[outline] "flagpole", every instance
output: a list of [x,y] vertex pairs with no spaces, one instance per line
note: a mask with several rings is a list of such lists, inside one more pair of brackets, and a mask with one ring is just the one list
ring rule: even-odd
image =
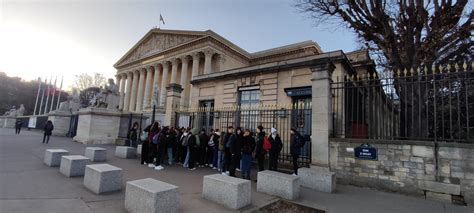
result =
[[[38,115],[42,115],[41,111],[42,111],[43,102],[44,98],[45,91],[45,87],[43,87],[42,96],[40,104],[39,112]],[[44,83],[46,87],[47,81],[47,77],[45,77],[45,81]]]
[[54,110],[57,110],[59,106],[61,94],[61,92],[63,84],[63,75],[61,78],[60,90],[59,88],[58,98],[56,106],[56,109]]
[[33,113],[33,116],[37,114],[36,113],[38,102],[40,92],[41,82],[42,82],[40,76],[38,79],[38,87],[37,94],[36,98],[35,105]]
[[50,90],[50,86],[52,82],[52,76],[51,76],[47,89],[46,94],[47,92],[47,96],[45,106],[44,113],[47,113],[48,106],[49,100]]
[[52,92],[52,97],[51,102],[50,109],[49,111],[51,112],[53,108],[54,103],[54,99],[56,91],[57,77],[57,76],[55,77],[54,86]]

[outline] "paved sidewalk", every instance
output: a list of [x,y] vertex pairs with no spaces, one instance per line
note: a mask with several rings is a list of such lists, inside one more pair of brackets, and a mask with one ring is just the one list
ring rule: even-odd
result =
[[[14,135],[14,129],[0,129],[0,213],[9,212],[66,212],[70,213],[79,212],[125,212],[123,207],[124,197],[124,191],[102,195],[96,195],[83,187],[83,177],[68,178],[59,173],[59,169],[48,167],[43,163],[44,150],[48,148],[63,148],[69,150],[71,154],[84,154],[85,145],[73,142],[70,138],[60,137],[51,137],[50,144],[41,144],[42,137],[41,133],[23,130],[21,135]],[[441,203],[403,195],[381,192],[374,190],[349,186],[338,186],[337,193],[333,194],[322,193],[307,189],[302,189],[301,198],[296,201],[307,205],[324,208],[330,212],[428,212],[432,213],[443,212],[474,212],[474,208]],[[113,156],[115,146],[109,145],[100,145],[108,150],[108,163],[123,168],[124,176],[124,187],[126,181],[150,177],[179,186],[179,192],[181,196],[181,205],[180,212],[236,212],[201,198],[202,176],[217,173],[209,168],[190,171],[178,166],[167,167],[162,171],[155,171],[139,164],[138,160],[117,158]],[[266,204],[276,198],[255,191],[256,183],[252,181],[252,205],[242,210],[249,210]]]

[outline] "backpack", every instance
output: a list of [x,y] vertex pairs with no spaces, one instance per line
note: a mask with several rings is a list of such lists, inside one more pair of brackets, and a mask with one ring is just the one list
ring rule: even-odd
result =
[[184,147],[188,146],[188,142],[189,136],[184,136],[183,134],[181,141],[182,139],[182,146],[184,146]]
[[263,150],[267,151],[271,149],[271,144],[267,136],[264,136],[263,141]]
[[213,147],[215,146],[214,140],[214,136],[213,134],[208,142],[208,146]]
[[161,134],[158,133],[154,135],[152,139],[153,144],[157,144],[155,145],[159,144],[160,140],[159,135]]

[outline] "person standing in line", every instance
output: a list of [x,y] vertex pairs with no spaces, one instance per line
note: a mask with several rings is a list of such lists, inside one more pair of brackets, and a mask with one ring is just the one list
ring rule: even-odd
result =
[[148,165],[148,167],[153,168],[155,167],[154,160],[156,155],[157,149],[157,147],[156,147],[159,141],[158,136],[161,130],[160,125],[158,122],[155,122],[151,128],[149,133],[148,134],[148,141],[149,139],[148,148],[148,154],[146,157]]
[[172,165],[174,161],[174,157],[173,155],[174,151],[176,148],[177,141],[176,136],[176,132],[174,127],[172,127],[168,130],[167,139],[167,149],[168,165]]
[[231,127],[227,129],[227,133],[225,135],[223,139],[223,145],[224,149],[223,153],[222,172],[223,175],[229,175],[230,171],[230,166],[232,162],[232,159],[230,149],[232,145],[231,137],[232,137],[234,129],[235,128]]
[[265,132],[262,130],[264,129],[262,125],[260,125],[257,127],[256,144],[256,148],[255,155],[257,159],[258,163],[258,167],[259,171],[261,171],[265,170],[264,165],[265,156],[266,152],[263,148],[264,139],[265,137]]
[[235,133],[231,136],[230,143],[230,148],[229,146],[231,157],[230,171],[229,174],[230,176],[235,177],[235,172],[238,167],[240,167],[242,142],[243,138],[243,133],[240,127],[237,127]]
[[20,133],[22,126],[23,123],[21,119],[17,119],[15,123],[15,134],[20,134]]
[[51,120],[48,120],[45,125],[43,131],[44,129],[43,143],[44,143],[48,144],[50,139],[51,134],[52,136],[52,131],[54,130],[54,126]]
[[302,137],[298,131],[295,128],[291,128],[290,131],[291,136],[290,139],[291,150],[290,150],[292,157],[293,169],[294,171],[293,176],[297,176],[298,174],[298,160],[299,156],[301,153],[301,147],[303,146],[302,141]]
[[204,168],[202,167],[208,166],[207,161],[206,163],[207,153],[207,149],[209,138],[207,134],[206,133],[205,129],[202,129],[199,134],[199,142],[200,140],[199,148],[199,167]]
[[178,128],[175,129],[176,135],[176,145],[175,158],[175,162],[179,165],[181,165],[184,161],[182,152],[183,152],[182,144],[181,143],[181,139],[183,135],[183,128],[178,129]]
[[[148,125],[143,131],[147,133],[147,140],[143,141],[142,142],[141,159],[141,164],[144,165],[148,165],[148,151],[149,143],[151,143],[150,136],[151,132],[150,131],[153,125],[153,122],[152,124]],[[129,138],[129,133],[127,133],[127,138]]]
[[157,143],[156,144],[156,153],[155,157],[156,157],[155,165],[154,169],[159,171],[164,169],[165,168],[161,165],[163,161],[163,159],[167,144],[167,138],[166,136],[168,131],[168,127],[163,127],[159,133],[158,134],[156,139],[158,139]]
[[195,129],[192,129],[188,137],[189,157],[189,163],[188,168],[190,171],[194,171],[196,169],[195,166],[197,158],[197,151],[199,148],[199,137],[198,133],[199,133],[197,128],[193,128]]
[[210,141],[211,144],[211,140],[214,145],[212,149],[213,150],[212,161],[212,169],[217,169],[218,165],[218,157],[219,145],[221,133],[219,130],[220,129],[216,129],[214,133],[212,135]]
[[276,129],[275,128],[271,128],[271,134],[269,138],[269,139],[271,146],[269,153],[269,162],[270,160],[269,170],[276,171],[277,171],[278,163],[278,158],[283,147],[283,144],[281,139]]
[[233,131],[233,127],[232,126],[228,126],[227,128],[227,132],[223,135],[220,137],[218,149],[218,158],[217,162],[218,166],[218,171],[224,173],[225,173],[225,145],[226,143]]
[[190,153],[189,146],[188,141],[189,143],[190,132],[190,128],[188,127],[183,134],[182,143],[183,147],[185,147],[185,155],[183,167],[188,168],[189,166]]
[[127,135],[128,143],[127,145],[131,147],[136,147],[136,145],[134,145],[138,143],[138,129],[139,125],[138,122],[134,122],[131,129],[129,131]]
[[245,179],[250,180],[250,176],[252,160],[252,155],[256,145],[255,140],[252,136],[252,135],[249,129],[246,129],[243,135],[241,147],[242,157],[241,174],[243,179]]

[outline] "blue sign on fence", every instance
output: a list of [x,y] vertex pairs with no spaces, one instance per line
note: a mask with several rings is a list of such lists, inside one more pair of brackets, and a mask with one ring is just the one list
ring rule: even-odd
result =
[[377,160],[377,149],[372,147],[368,144],[361,144],[361,145],[355,148],[354,149],[355,158],[367,160]]

